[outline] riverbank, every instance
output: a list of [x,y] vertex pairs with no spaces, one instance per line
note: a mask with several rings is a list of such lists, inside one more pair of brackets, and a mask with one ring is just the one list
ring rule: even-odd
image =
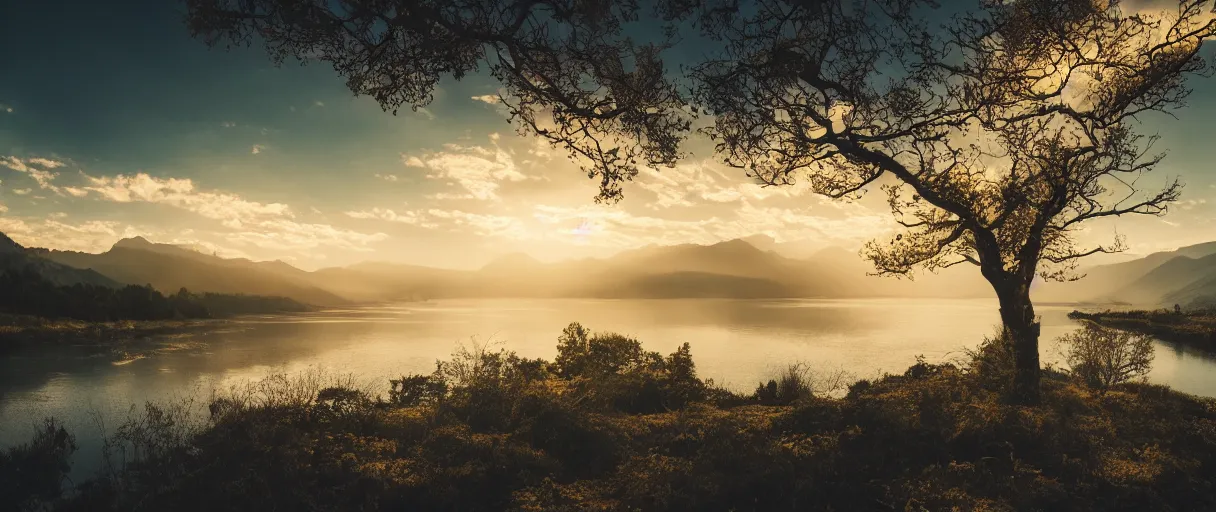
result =
[[1216,352],[1216,310],[1175,312],[1166,310],[1108,311],[1089,313],[1074,311],[1068,314],[1069,319],[1091,321],[1104,326],[1134,332],[1151,335],[1162,340],[1180,343],[1211,352]]
[[[1163,386],[1130,383],[1095,392],[1058,371],[1045,371],[1041,407],[1009,405],[1001,388],[1010,368],[1003,352],[988,344],[963,365],[917,363],[900,374],[852,383],[842,398],[827,397],[834,384],[793,367],[751,394],[731,393],[697,377],[689,345],[667,356],[643,350],[636,341],[622,336],[582,337],[570,328],[563,335],[553,362],[473,346],[440,363],[434,375],[403,376],[387,390],[360,390],[342,382],[274,376],[211,402],[209,419],[194,428],[171,407],[148,407],[146,415],[118,428],[110,446],[130,447],[128,465],[105,472],[65,497],[42,496],[62,510],[712,510],[1203,510],[1216,508],[1216,401],[1175,392]],[[10,453],[43,463],[43,472],[15,473],[55,482],[55,454],[70,453],[70,435],[50,424],[33,444]]]
[[122,351],[131,349],[142,343],[170,336],[202,332],[215,329],[226,324],[225,320],[214,319],[172,320],[95,322],[67,319],[48,319],[34,316],[5,314],[0,313],[0,356],[33,346],[64,345],[88,346],[106,351]]

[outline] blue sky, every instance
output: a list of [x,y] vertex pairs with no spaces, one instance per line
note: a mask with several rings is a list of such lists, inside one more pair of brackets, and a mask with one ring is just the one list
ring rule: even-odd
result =
[[[595,187],[563,155],[515,133],[496,106],[474,98],[496,92],[495,84],[483,76],[442,83],[433,103],[421,112],[384,113],[370,98],[355,98],[327,65],[273,67],[260,49],[211,50],[187,36],[177,3],[147,0],[120,2],[45,0],[8,3],[0,14],[0,231],[27,245],[100,252],[123,236],[143,235],[151,240],[187,244],[225,255],[285,260],[309,269],[370,259],[455,267],[475,267],[502,253],[524,251],[542,259],[602,255],[651,243],[709,242],[761,233],[787,240],[854,248],[889,229],[889,215],[880,202],[832,203],[798,189],[759,189],[739,174],[696,156],[676,169],[644,174],[626,189],[626,201],[614,206],[594,205]],[[1138,254],[1216,238],[1216,184],[1210,164],[1216,157],[1207,123],[1216,111],[1216,83],[1203,82],[1179,120],[1152,120],[1171,155],[1158,174],[1182,176],[1188,185],[1183,202],[1167,218],[1123,220],[1093,227],[1094,237],[1105,238],[1117,227]]]

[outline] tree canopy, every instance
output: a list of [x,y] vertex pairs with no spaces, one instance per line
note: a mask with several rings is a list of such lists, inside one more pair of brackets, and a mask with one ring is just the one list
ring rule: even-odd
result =
[[[938,3],[931,0],[635,0],[187,0],[190,32],[211,44],[263,42],[276,62],[289,58],[330,62],[355,93],[371,95],[387,110],[425,105],[439,80],[487,70],[502,84],[500,99],[519,128],[566,150],[600,186],[600,200],[616,200],[640,166],[670,166],[681,158],[696,117],[707,116],[706,134],[720,160],[767,184],[782,185],[804,179],[815,192],[834,198],[854,197],[871,186],[883,188],[901,231],[864,249],[880,274],[906,275],[915,268],[937,269],[959,264],[976,264],[1001,300],[1002,322],[1018,347],[1020,394],[1033,401],[1038,378],[1037,325],[1028,292],[1033,279],[1074,279],[1077,258],[1121,249],[1122,241],[1079,247],[1075,233],[1085,220],[1133,214],[1161,215],[1179,196],[1182,184],[1175,180],[1147,191],[1136,180],[1162,161],[1138,120],[1143,113],[1176,111],[1189,95],[1188,76],[1211,73],[1200,47],[1216,32],[1209,0],[1171,0],[1150,10],[1127,8],[1118,0],[1033,0]],[[675,66],[665,58],[682,45],[697,45],[701,58]]]

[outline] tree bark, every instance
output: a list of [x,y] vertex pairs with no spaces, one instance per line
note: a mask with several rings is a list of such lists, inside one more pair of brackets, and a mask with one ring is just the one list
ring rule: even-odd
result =
[[1026,405],[1037,405],[1040,401],[1040,369],[1039,348],[1040,324],[1036,321],[1029,293],[1029,283],[1017,283],[1012,285],[994,285],[1000,304],[1000,311],[1003,327],[1008,340],[1012,345],[1015,363],[1012,397],[1016,403]]

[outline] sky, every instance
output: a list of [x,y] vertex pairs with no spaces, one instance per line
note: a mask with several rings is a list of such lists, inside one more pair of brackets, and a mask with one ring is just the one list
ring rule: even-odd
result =
[[[426,109],[387,114],[370,98],[355,98],[327,64],[272,66],[261,48],[211,49],[187,35],[178,3],[159,0],[116,2],[47,0],[0,5],[0,230],[26,246],[101,252],[122,237],[143,236],[152,241],[188,245],[223,256],[285,261],[306,269],[379,261],[471,269],[507,253],[524,252],[544,261],[606,255],[650,244],[709,243],[759,234],[815,247],[839,246],[852,250],[892,229],[891,217],[878,192],[855,202],[832,202],[801,187],[761,187],[698,150],[674,169],[646,171],[625,188],[625,200],[615,205],[595,204],[596,185],[559,151],[516,133],[492,98],[497,84],[484,75],[442,82]],[[1145,121],[1170,154],[1152,180],[1180,176],[1187,184],[1181,202],[1165,218],[1129,218],[1091,225],[1081,238],[1107,242],[1116,231],[1127,236],[1131,256],[1216,239],[1216,153],[1207,124],[1216,110],[1216,78],[1195,82],[1195,93],[1177,120],[1162,117]]]

